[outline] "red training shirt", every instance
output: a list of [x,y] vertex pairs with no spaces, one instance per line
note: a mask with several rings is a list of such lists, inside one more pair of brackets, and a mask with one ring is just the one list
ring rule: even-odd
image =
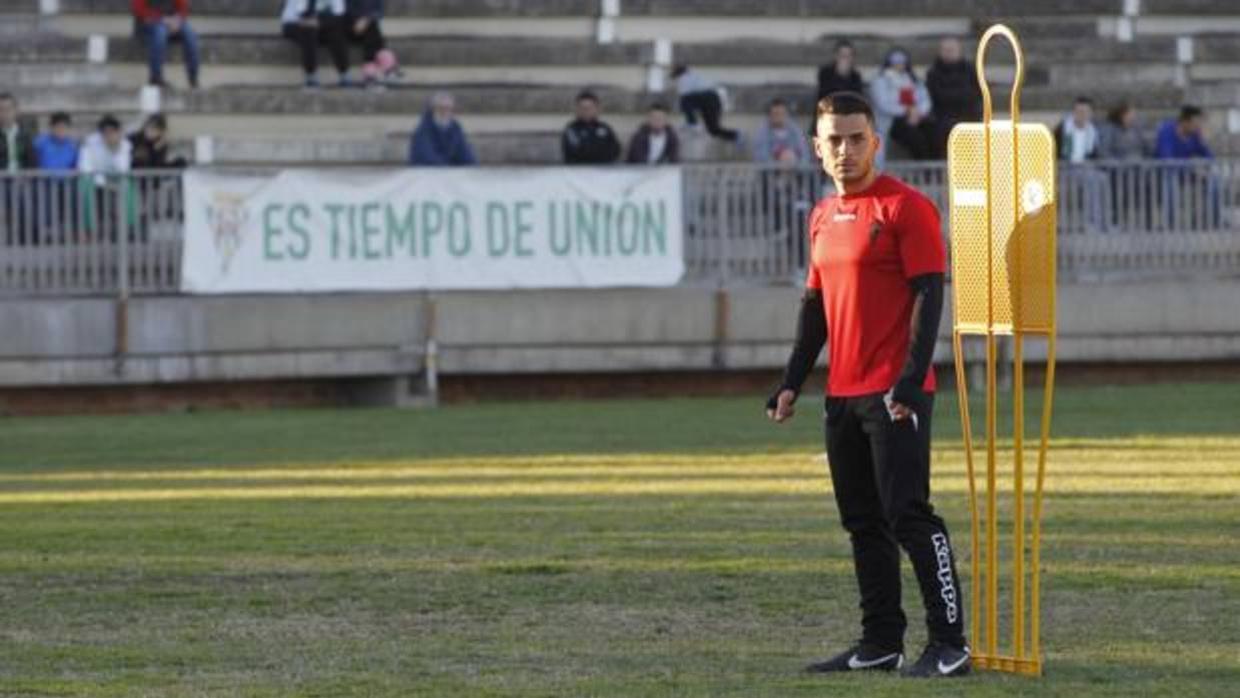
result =
[[[937,209],[926,196],[895,178],[882,174],[866,190],[853,194],[827,196],[816,205],[809,217],[809,243],[812,254],[805,286],[822,291],[828,331],[829,373],[827,394],[837,398],[885,392],[893,387],[902,372],[910,347],[910,323],[915,297],[908,280],[921,274],[946,272],[946,256]],[[932,366],[922,387],[929,393],[937,387]]]

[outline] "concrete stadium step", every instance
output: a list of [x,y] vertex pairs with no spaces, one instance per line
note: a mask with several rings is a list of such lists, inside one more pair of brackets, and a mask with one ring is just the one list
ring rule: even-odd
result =
[[104,87],[114,85],[113,72],[103,65],[74,63],[60,64],[8,64],[0,65],[0,85],[3,89],[51,87],[56,88]]

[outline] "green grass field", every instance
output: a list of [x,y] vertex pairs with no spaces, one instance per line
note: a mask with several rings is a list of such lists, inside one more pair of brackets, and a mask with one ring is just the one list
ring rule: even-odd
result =
[[[825,678],[800,675],[801,665],[855,639],[858,616],[850,556],[827,486],[817,401],[806,399],[794,424],[777,428],[761,418],[759,398],[509,404],[451,407],[435,411],[327,410],[1,420],[0,435],[0,695],[169,696],[383,695],[508,696],[1162,696],[1220,698],[1240,692],[1240,384],[1061,389],[1048,480],[1044,551],[1046,676],[1039,680],[992,675],[930,685],[886,676]],[[942,395],[936,416],[935,499],[962,549],[968,544],[966,486],[954,394]],[[910,616],[909,650],[915,655],[924,639],[917,588],[906,573],[905,604]]]

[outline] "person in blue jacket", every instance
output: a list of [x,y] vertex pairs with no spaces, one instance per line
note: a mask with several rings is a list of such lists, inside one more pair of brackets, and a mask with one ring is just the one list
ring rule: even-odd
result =
[[454,98],[449,94],[441,92],[432,97],[430,105],[423,114],[418,125],[413,133],[410,146],[409,163],[414,166],[446,166],[475,165],[478,161],[461,125],[454,116],[455,108]]

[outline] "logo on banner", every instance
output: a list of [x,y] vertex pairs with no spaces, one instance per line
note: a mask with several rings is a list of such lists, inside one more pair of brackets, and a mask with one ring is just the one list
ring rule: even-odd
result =
[[221,272],[226,273],[233,258],[241,246],[244,227],[249,218],[249,211],[243,196],[228,192],[212,191],[210,198],[210,202],[206,207],[206,215],[209,227],[212,233],[212,240],[221,264]]

